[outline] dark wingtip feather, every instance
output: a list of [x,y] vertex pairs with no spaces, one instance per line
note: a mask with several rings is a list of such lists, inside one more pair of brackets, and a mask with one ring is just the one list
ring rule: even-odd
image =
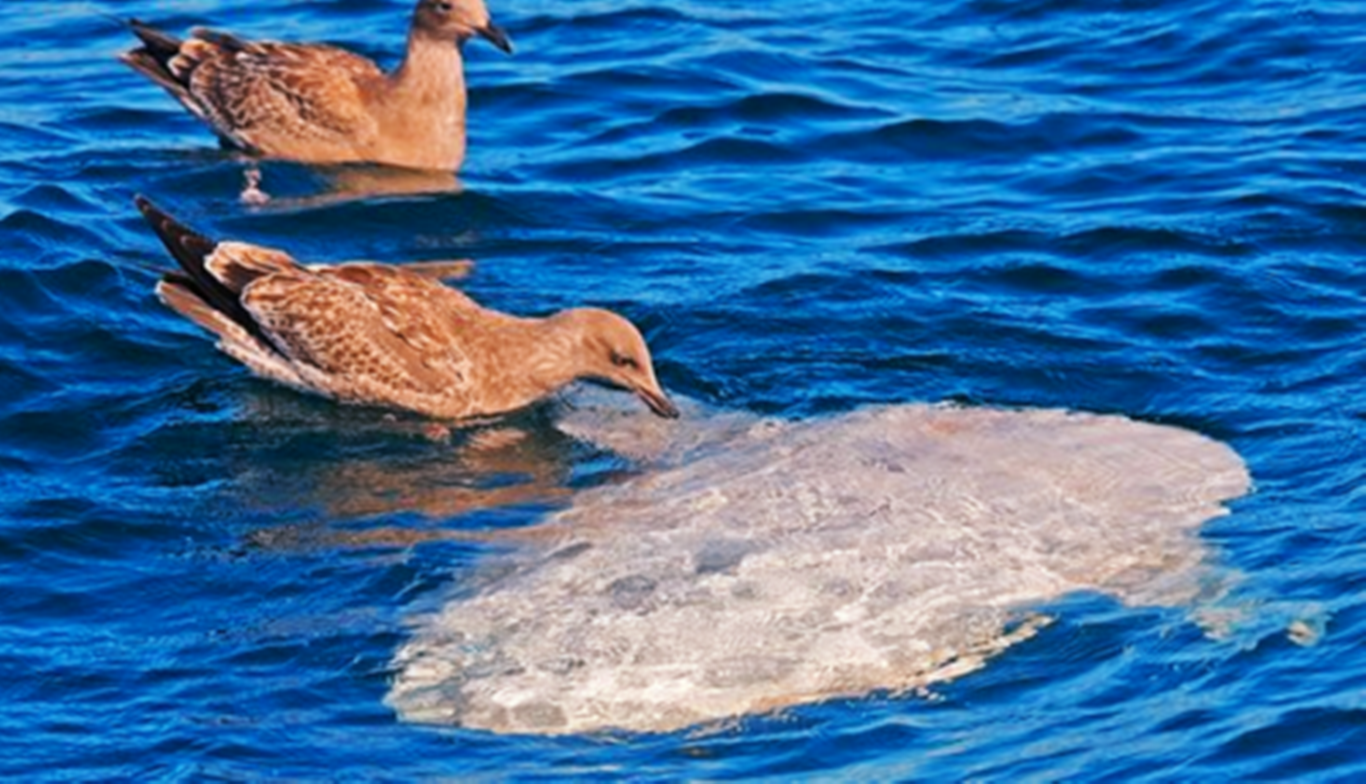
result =
[[136,18],[129,18],[126,22],[127,26],[138,38],[152,55],[159,60],[164,61],[178,53],[183,41],[147,24]]
[[214,251],[216,243],[195,232],[166,213],[144,196],[139,194],[134,197],[135,204],[171,254],[188,274],[197,281],[206,276],[203,267],[204,259]]
[[155,205],[151,200],[141,194],[135,194],[133,199],[135,204],[148,222],[155,226],[161,219],[169,219],[169,215]]
[[217,243],[198,233],[176,220],[145,197],[139,194],[134,197],[134,203],[183,271],[168,273],[164,279],[189,289],[205,303],[238,323],[265,346],[275,350],[274,345],[238,299],[238,294],[216,279],[205,267],[206,260],[216,249]]
[[136,18],[120,20],[140,41],[142,46],[119,54],[119,59],[174,94],[183,101],[187,100],[186,85],[171,70],[170,63],[179,53],[182,41],[145,24]]
[[185,87],[166,69],[165,65],[144,47],[124,52],[118,55],[119,60],[145,76],[155,83],[170,91],[180,99],[185,93]]

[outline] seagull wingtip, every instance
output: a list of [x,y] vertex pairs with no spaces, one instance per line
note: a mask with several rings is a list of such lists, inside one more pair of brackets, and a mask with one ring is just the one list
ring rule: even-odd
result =
[[133,202],[145,219],[154,223],[166,217],[166,213],[160,209],[149,199],[145,196],[139,193],[134,195]]

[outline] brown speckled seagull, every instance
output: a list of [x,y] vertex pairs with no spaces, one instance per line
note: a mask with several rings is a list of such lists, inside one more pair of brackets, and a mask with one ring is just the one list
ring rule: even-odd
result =
[[472,37],[481,36],[505,52],[512,52],[508,36],[491,21],[483,0],[419,0],[413,13],[404,62],[387,74],[369,59],[332,46],[244,40],[228,34],[196,28],[184,41],[134,20],[129,24],[143,45],[120,55],[120,59],[165,89],[214,130],[225,143],[256,155],[314,163],[370,162],[417,169],[458,170],[466,150],[466,93],[461,46]]
[[581,378],[632,391],[659,417],[675,418],[679,412],[657,381],[648,348],[639,331],[625,318],[606,310],[586,308],[564,310],[543,318],[521,318],[484,308],[460,292],[439,282],[431,272],[369,262],[304,266],[280,251],[239,242],[213,242],[179,223],[141,196],[135,203],[182,269],[165,274],[156,289],[164,304],[218,337],[218,348],[264,378],[344,402],[405,409],[437,419],[454,420],[500,414],[522,408]]

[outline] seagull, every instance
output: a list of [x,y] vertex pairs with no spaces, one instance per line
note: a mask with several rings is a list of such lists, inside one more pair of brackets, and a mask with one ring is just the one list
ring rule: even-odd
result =
[[513,48],[505,31],[492,22],[483,0],[419,0],[413,12],[403,64],[387,74],[369,59],[333,46],[249,40],[197,27],[184,41],[135,19],[127,23],[142,45],[119,55],[121,60],[165,89],[216,132],[225,145],[261,157],[321,164],[367,162],[416,169],[456,171],[466,155],[466,93],[462,55],[463,43],[478,35],[509,54]]
[[486,308],[438,279],[451,270],[445,263],[416,269],[373,262],[303,265],[282,251],[240,242],[214,242],[183,225],[140,195],[136,205],[181,268],[163,275],[155,290],[163,304],[218,337],[217,347],[259,376],[310,393],[349,403],[406,410],[437,420],[454,421],[494,416],[524,408],[578,380],[593,381],[634,393],[657,416],[673,419],[680,413],[658,382],[645,339],[625,317],[597,308],[571,308],[540,318],[519,317]]

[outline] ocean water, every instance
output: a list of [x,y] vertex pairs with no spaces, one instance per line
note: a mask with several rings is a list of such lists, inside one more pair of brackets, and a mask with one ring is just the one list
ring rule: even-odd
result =
[[[460,179],[265,164],[266,206],[240,204],[244,167],[168,97],[113,59],[131,39],[113,17],[139,16],[177,30],[204,23],[246,34],[338,42],[391,63],[401,47],[407,2],[63,2],[12,0],[0,5],[0,683],[0,774],[15,780],[493,779],[514,778],[977,780],[1356,779],[1366,774],[1366,576],[1362,376],[1366,368],[1366,192],[1366,5],[1325,0],[1110,2],[951,0],[947,2],[497,2],[492,10],[518,46],[510,58],[477,41],[468,47],[471,152]],[[1237,580],[1216,631],[1175,609],[1132,608],[1095,594],[1064,597],[1045,609],[1058,620],[973,673],[924,693],[834,700],[703,732],[554,738],[509,736],[401,723],[383,702],[409,617],[466,584],[490,547],[442,534],[533,525],[572,492],[631,468],[526,416],[524,440],[505,451],[466,449],[480,434],[432,444],[410,420],[330,405],[252,379],[156,302],[150,288],[168,261],[130,203],[140,191],[208,233],[279,246],[306,260],[474,258],[468,289],[489,306],[530,314],[583,302],[618,309],[644,327],[666,387],[715,408],[800,419],[874,404],[931,401],[1078,409],[1183,426],[1228,443],[1247,461],[1257,489],[1200,533]]]

